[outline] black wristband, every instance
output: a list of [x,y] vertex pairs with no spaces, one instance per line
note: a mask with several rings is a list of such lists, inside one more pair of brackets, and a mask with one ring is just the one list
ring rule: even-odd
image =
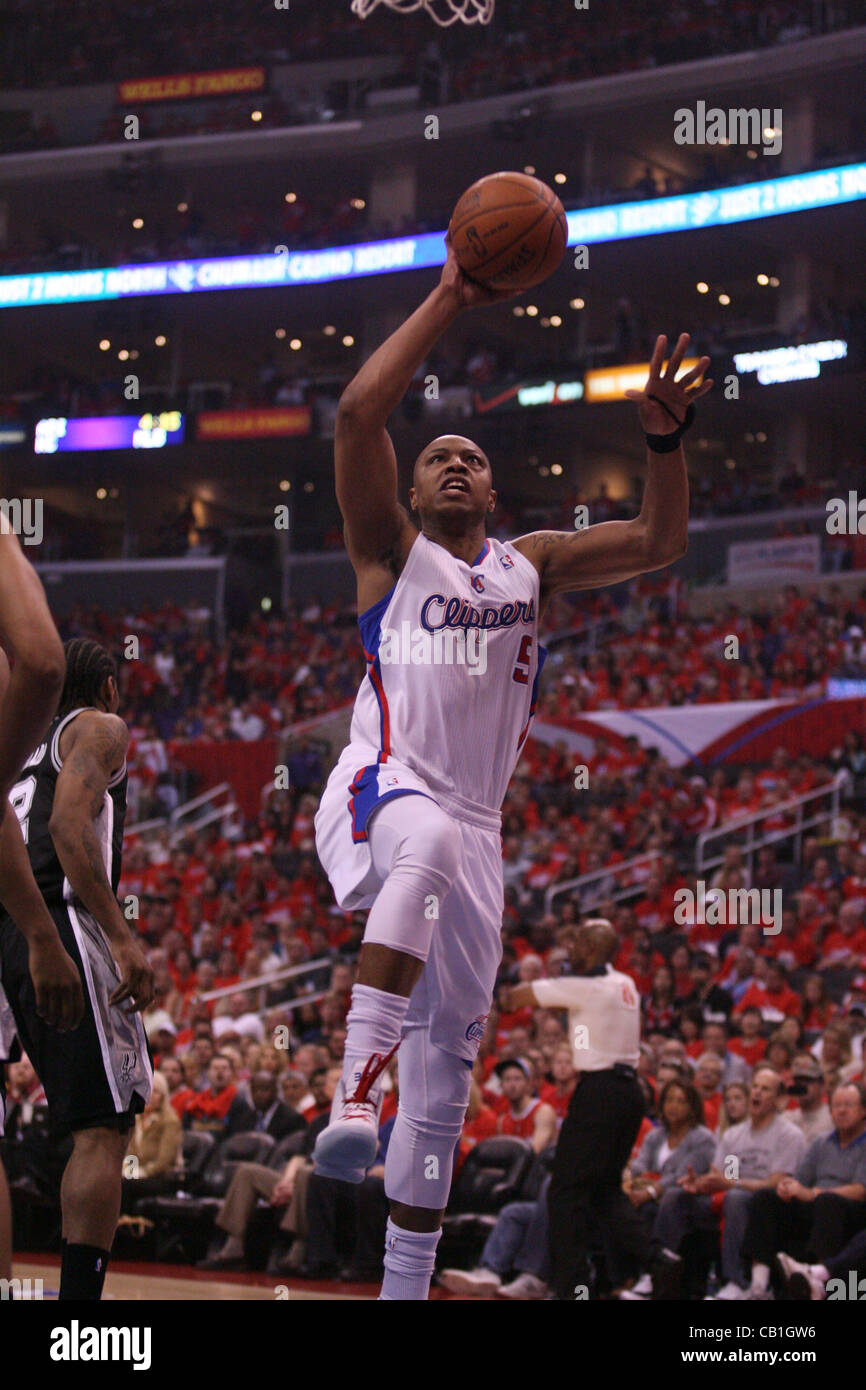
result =
[[[685,419],[681,422],[677,421],[678,429],[668,434],[645,434],[645,440],[648,448],[654,452],[662,453],[673,452],[678,448],[683,434],[689,429],[695,418],[695,404],[690,404],[687,408]],[[655,396],[648,397],[661,405],[674,420],[677,418],[665,403]]]

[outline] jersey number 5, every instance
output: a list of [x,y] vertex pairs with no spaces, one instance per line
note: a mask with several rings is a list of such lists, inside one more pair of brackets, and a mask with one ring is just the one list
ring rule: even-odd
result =
[[512,679],[517,683],[527,684],[529,679],[529,670],[531,662],[531,652],[532,638],[526,634],[522,639],[515,667],[513,671]]
[[36,788],[36,776],[31,776],[13,786],[9,796],[9,801],[15,812],[20,824],[24,843],[28,844],[29,817]]

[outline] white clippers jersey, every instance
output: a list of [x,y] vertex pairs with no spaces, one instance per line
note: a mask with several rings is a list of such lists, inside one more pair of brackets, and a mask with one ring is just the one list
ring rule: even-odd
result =
[[539,578],[534,566],[510,543],[488,538],[472,566],[420,532],[409,553],[403,570],[391,591],[358,618],[368,668],[354,705],[350,742],[375,748],[383,771],[390,755],[406,764],[432,787],[498,813],[537,703],[538,677],[547,653],[537,638]]

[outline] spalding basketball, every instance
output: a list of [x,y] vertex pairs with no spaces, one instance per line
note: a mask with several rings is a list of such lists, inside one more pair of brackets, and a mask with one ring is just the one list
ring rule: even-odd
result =
[[459,265],[469,278],[492,289],[528,289],[550,276],[560,263],[567,245],[567,220],[562,204],[552,189],[537,178],[518,172],[502,171],[483,177],[467,189],[455,206],[449,225],[450,239]]

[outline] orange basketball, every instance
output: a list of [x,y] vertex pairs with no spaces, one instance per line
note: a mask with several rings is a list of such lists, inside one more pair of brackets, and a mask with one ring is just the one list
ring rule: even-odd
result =
[[552,189],[537,178],[519,172],[503,171],[483,177],[468,188],[455,206],[449,226],[451,240],[459,266],[472,279],[492,289],[528,289],[546,279],[559,265],[567,246],[567,220],[562,204]]

